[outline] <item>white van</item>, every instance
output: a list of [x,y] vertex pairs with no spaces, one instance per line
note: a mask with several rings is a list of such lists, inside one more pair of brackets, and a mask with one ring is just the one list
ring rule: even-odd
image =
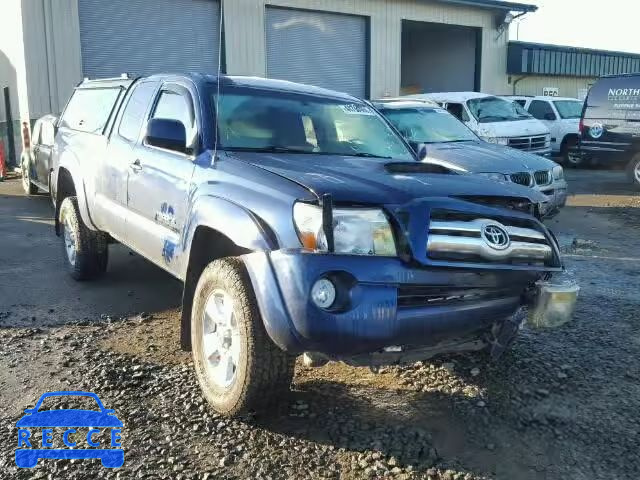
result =
[[516,103],[495,96],[474,92],[445,92],[425,94],[409,95],[402,98],[428,99],[436,102],[464,123],[481,138],[487,142],[499,144],[547,157],[551,157],[550,131],[542,122],[532,117],[526,110]]

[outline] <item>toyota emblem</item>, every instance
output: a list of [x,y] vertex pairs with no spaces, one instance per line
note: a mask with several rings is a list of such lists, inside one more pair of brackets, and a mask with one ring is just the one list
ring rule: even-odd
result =
[[497,223],[492,222],[484,225],[481,231],[481,235],[486,244],[490,247],[497,250],[503,250],[509,247],[510,243],[509,234],[503,226]]

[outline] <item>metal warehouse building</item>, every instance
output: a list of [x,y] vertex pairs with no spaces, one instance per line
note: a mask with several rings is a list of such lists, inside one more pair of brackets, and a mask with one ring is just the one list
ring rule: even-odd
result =
[[[264,76],[314,84],[370,98],[416,91],[471,90],[505,93],[510,90],[505,73],[508,38],[504,20],[509,12],[520,13],[534,11],[536,6],[494,0],[37,0],[4,0],[0,20],[0,87],[9,86],[14,122],[61,111],[74,85],[84,77],[116,76],[123,72],[146,74],[161,71],[197,71],[216,73],[220,54],[223,70],[230,74]],[[5,121],[4,102],[0,101],[0,122]]]
[[508,58],[507,71],[512,89],[511,93],[519,95],[541,95],[545,92],[553,92],[560,96],[584,98],[590,87],[599,76],[606,75],[640,72],[640,55],[627,53],[533,43],[511,41],[508,47]]

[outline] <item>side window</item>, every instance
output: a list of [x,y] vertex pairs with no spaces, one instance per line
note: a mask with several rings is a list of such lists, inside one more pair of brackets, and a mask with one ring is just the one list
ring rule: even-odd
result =
[[194,123],[193,110],[188,99],[183,95],[169,91],[162,91],[159,98],[154,112],[151,118],[163,118],[181,121],[185,127],[187,134],[187,138],[189,138],[189,133],[192,129]]
[[534,118],[542,120],[555,120],[556,116],[549,102],[540,100],[533,100],[530,105],[528,111]]
[[124,110],[118,132],[120,136],[131,142],[135,142],[138,138],[145,114],[152,99],[156,84],[153,82],[144,82],[136,85],[128,100]]
[[90,89],[82,88],[75,91],[66,108],[61,121],[61,126],[80,131],[90,133],[101,134],[104,129],[118,97],[121,92],[121,88],[100,88]]
[[458,103],[448,103],[446,109],[450,113],[458,119],[464,122],[469,122],[469,117],[462,104]]
[[41,136],[40,143],[47,146],[52,146],[54,143],[54,139],[55,135],[54,126],[48,122],[44,122],[41,126]]

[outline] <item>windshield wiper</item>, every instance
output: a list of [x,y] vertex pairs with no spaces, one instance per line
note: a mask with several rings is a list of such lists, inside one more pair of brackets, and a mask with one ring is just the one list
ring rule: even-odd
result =
[[320,152],[315,152],[312,150],[302,148],[294,147],[290,147],[275,145],[270,145],[262,147],[224,147],[225,150],[234,151],[258,152],[267,153],[292,153],[313,154],[317,154]]
[[365,152],[351,152],[342,154],[341,155],[347,156],[361,157],[374,158],[391,159],[394,157],[388,156],[377,155]]

